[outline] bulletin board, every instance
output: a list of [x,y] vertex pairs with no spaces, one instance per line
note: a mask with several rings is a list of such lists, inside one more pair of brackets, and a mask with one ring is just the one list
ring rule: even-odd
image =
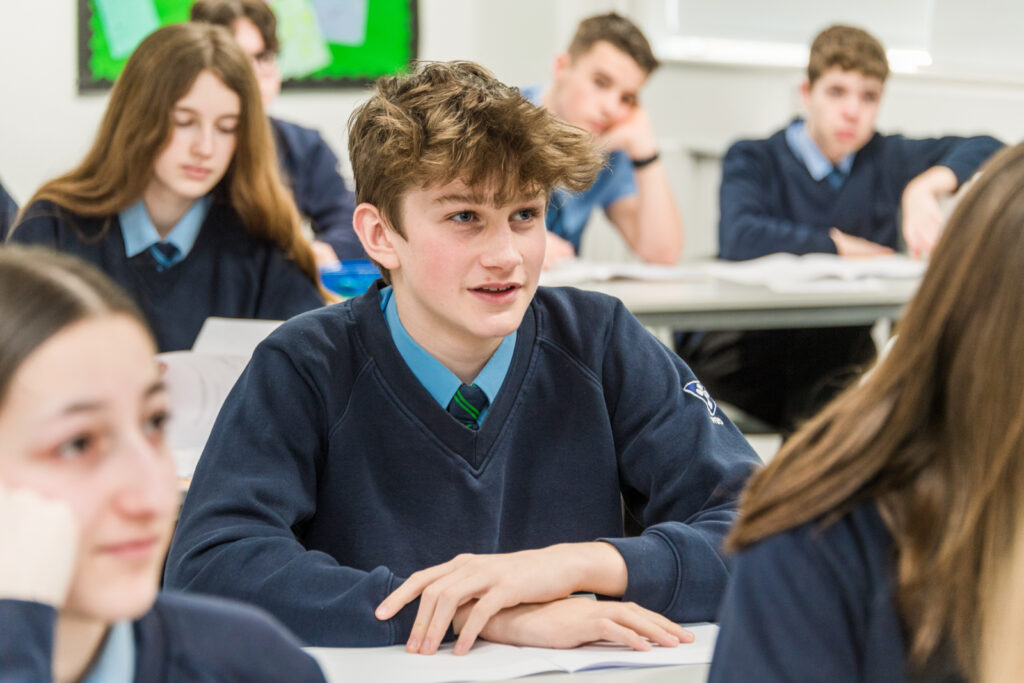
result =
[[[278,20],[279,61],[285,88],[328,88],[365,85],[380,76],[405,71],[417,55],[418,22],[416,0],[269,0]],[[160,26],[187,21],[193,0],[78,0],[78,87],[80,92],[100,90],[111,87],[135,46],[147,35]]]

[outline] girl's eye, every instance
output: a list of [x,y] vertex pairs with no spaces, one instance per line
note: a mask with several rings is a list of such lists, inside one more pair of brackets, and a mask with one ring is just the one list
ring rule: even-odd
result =
[[162,435],[165,429],[169,415],[166,411],[161,411],[154,414],[145,420],[143,424],[143,430],[146,435]]
[[88,434],[80,434],[62,443],[57,447],[56,454],[59,459],[68,460],[79,459],[86,455],[92,450],[97,440],[92,436]]
[[234,126],[222,125],[223,126],[218,126],[218,130],[222,133],[232,135],[236,133],[238,127]]
[[190,125],[194,122],[192,118],[174,118],[174,124],[179,127],[185,127]]

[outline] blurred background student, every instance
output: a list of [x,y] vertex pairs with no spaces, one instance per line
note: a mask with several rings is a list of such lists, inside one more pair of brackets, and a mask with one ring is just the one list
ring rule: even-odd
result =
[[14,200],[8,193],[1,183],[0,185],[0,243],[4,240],[17,215],[18,207]]
[[1024,321],[1020,305],[1020,283],[1024,275],[1024,144],[1000,154],[982,168],[982,177],[954,211],[890,352],[862,383],[848,390],[790,439],[769,466],[750,481],[729,545],[740,552],[734,560],[732,581],[719,615],[721,626],[710,681],[839,681],[956,680],[977,678],[984,598],[993,594],[1018,529],[1024,499],[1024,357],[1020,352]]
[[189,349],[207,316],[284,319],[324,304],[313,254],[301,231],[298,213],[278,174],[268,126],[250,62],[225,29],[203,24],[182,24],[159,29],[143,40],[129,59],[110,96],[107,110],[91,150],[76,169],[42,185],[8,237],[9,241],[47,245],[94,263],[132,295],[149,320],[161,351]]
[[184,680],[323,681],[319,668],[287,631],[263,611],[222,600],[157,592],[161,567],[178,508],[178,492],[170,455],[163,439],[168,400],[154,358],[155,346],[138,309],[122,291],[90,265],[49,250],[12,247],[0,250],[0,394],[0,614],[0,679],[7,681],[180,681]]
[[[325,265],[340,259],[365,259],[366,255],[353,229],[352,217],[355,204],[354,195],[346,186],[338,171],[338,159],[317,130],[269,117],[281,169],[300,212],[310,220],[315,239],[312,245],[319,265]],[[191,20],[217,24],[229,29],[242,49],[250,58],[256,74],[264,107],[268,109],[281,91],[281,75],[277,61],[279,46],[276,32],[277,22],[273,12],[264,0],[198,0],[191,8]]]

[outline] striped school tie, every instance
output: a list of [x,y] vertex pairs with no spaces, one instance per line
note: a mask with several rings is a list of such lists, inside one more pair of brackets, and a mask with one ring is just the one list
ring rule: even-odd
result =
[[448,412],[457,420],[467,428],[475,430],[479,428],[479,419],[482,412],[488,405],[489,401],[484,391],[475,385],[462,384],[455,393],[447,408]]
[[827,174],[826,178],[833,189],[839,189],[844,183],[847,175],[837,168],[833,167],[833,169]]
[[158,271],[162,271],[167,269],[174,265],[180,260],[181,252],[174,244],[167,242],[156,242],[148,250],[156,262]]

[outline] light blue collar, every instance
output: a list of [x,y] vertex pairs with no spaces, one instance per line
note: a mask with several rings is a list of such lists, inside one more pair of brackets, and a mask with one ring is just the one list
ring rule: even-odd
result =
[[130,683],[134,680],[136,652],[133,628],[131,621],[120,621],[112,625],[105,640],[103,649],[94,665],[84,679],[83,683]]
[[[417,343],[405,330],[399,318],[392,287],[388,286],[380,291],[381,307],[394,342],[401,356],[420,382],[441,406],[446,409],[456,391],[463,384],[456,375]],[[472,383],[484,391],[492,406],[510,367],[517,336],[517,330],[505,337],[487,363]],[[481,422],[486,413],[482,413]]]
[[812,178],[817,181],[823,180],[834,168],[839,171],[845,176],[850,173],[856,152],[849,153],[834,166],[816,144],[807,131],[805,121],[801,119],[795,119],[786,129],[785,134],[786,142],[795,155],[803,162]]
[[195,202],[164,239],[161,238],[151,220],[141,199],[118,214],[125,245],[126,256],[130,258],[142,253],[154,244],[162,241],[170,243],[178,248],[182,259],[189,253],[195,242],[212,203],[212,198],[208,194]]

